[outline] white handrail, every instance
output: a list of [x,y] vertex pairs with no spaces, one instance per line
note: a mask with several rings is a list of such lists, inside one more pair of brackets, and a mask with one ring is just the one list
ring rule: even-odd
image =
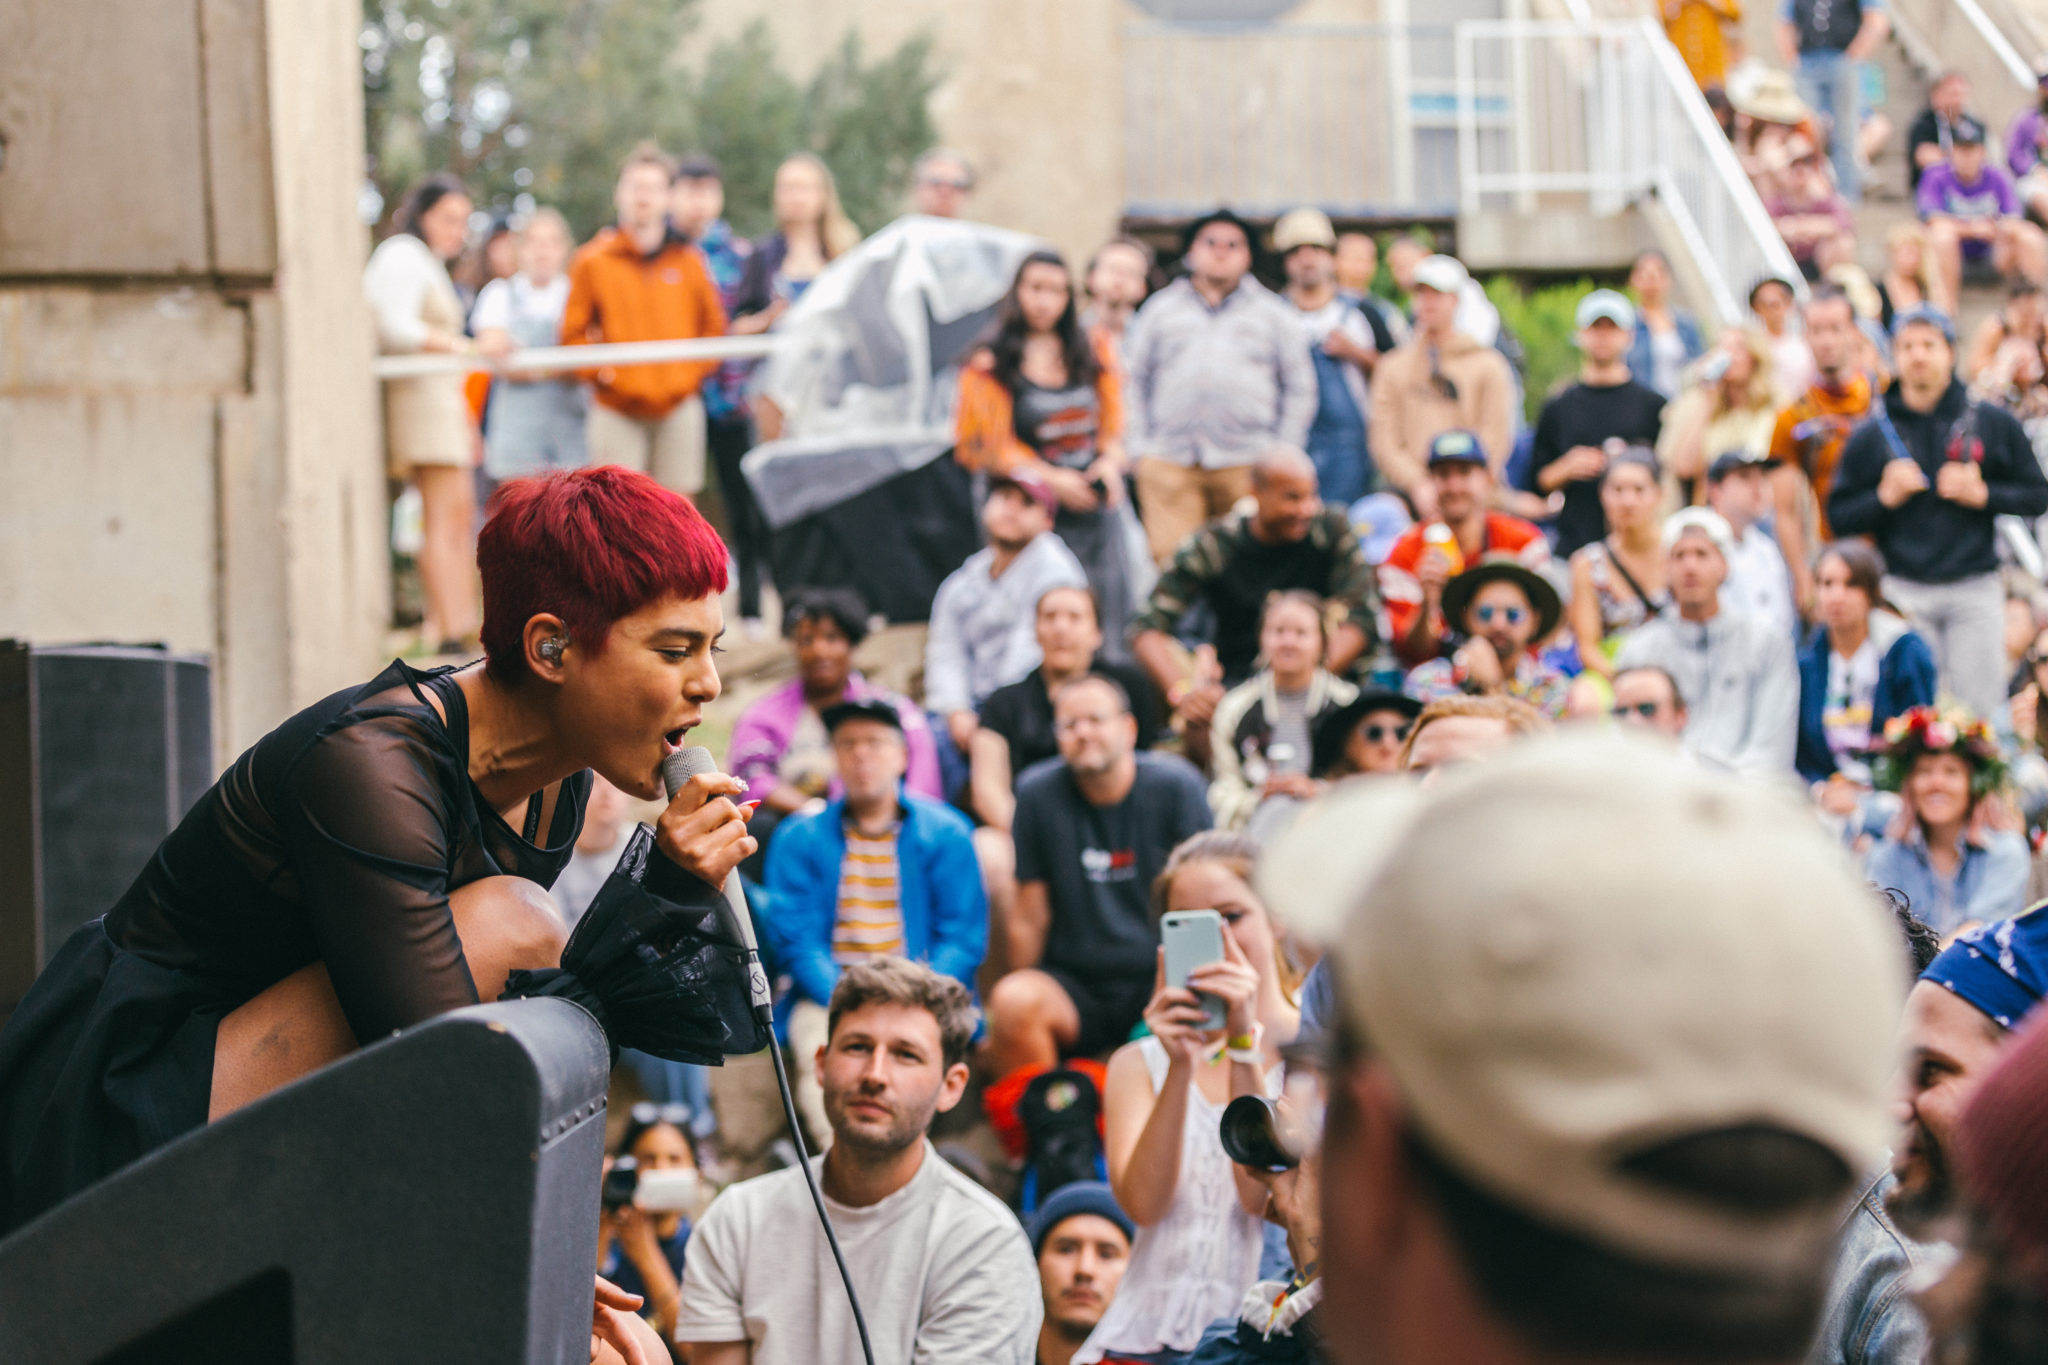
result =
[[415,353],[378,356],[373,363],[373,376],[381,380],[478,371],[548,373],[650,363],[759,358],[773,353],[778,339],[761,335],[528,348],[516,351],[499,361],[474,353]]
[[1977,0],[1948,0],[1985,41],[1999,61],[2022,87],[2030,90],[2036,85],[2035,73],[2014,47],[2005,34],[1983,9]]

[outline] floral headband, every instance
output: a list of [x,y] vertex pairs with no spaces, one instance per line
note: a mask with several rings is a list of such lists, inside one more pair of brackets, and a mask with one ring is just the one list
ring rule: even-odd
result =
[[1942,713],[1931,706],[1914,706],[1885,723],[1882,742],[1874,751],[1874,774],[1879,789],[1898,791],[1920,757],[1927,754],[1954,753],[1972,766],[1971,794],[1979,799],[2002,786],[2008,769],[1997,740],[1988,724],[1957,708]]

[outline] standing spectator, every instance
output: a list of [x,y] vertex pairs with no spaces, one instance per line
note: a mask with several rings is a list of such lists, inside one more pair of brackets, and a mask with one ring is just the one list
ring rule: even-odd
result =
[[1885,334],[1889,335],[1898,314],[1930,303],[1936,286],[1933,263],[1927,244],[1925,227],[1917,222],[1900,222],[1886,233],[1886,265],[1876,284],[1880,299],[1879,322]]
[[1733,450],[1766,454],[1783,397],[1777,386],[1772,349],[1767,336],[1754,328],[1733,327],[1723,330],[1714,348],[1686,372],[1682,390],[1664,411],[1656,452],[1665,472],[1675,485],[1677,503],[1688,505],[1703,501],[1705,469],[1715,456]]
[[1664,401],[1657,392],[1631,378],[1626,359],[1636,325],[1635,311],[1626,298],[1615,291],[1602,289],[1590,292],[1577,304],[1575,324],[1582,361],[1577,380],[1544,403],[1536,427],[1525,488],[1545,496],[1562,495],[1562,505],[1556,516],[1557,552],[1567,556],[1602,537],[1607,530],[1599,499],[1599,482],[1613,453],[1630,445],[1653,446],[1658,440]]
[[1798,677],[1790,635],[1724,609],[1719,594],[1735,551],[1732,531],[1714,511],[1690,507],[1669,518],[1663,529],[1667,579],[1676,610],[1645,623],[1626,640],[1615,659],[1618,671],[1645,665],[1659,666],[1672,676],[1689,707],[1686,748],[1710,764],[1748,776],[1777,777],[1793,769],[1798,717]]
[[[834,1139],[813,1164],[862,1306],[878,1360],[975,1361],[998,1365],[1029,1365],[1043,1317],[1029,1245],[1009,1209],[938,1155],[926,1135],[936,1115],[956,1107],[969,1084],[967,1058],[977,1016],[964,986],[919,964],[885,957],[848,968],[831,994],[827,1041],[814,1061]],[[691,1239],[682,1285],[680,1339],[697,1365],[811,1365],[860,1360],[856,1330],[802,1173],[788,1168],[730,1186],[713,1202]]]
[[[896,707],[906,739],[908,791],[935,801],[944,797],[933,735],[917,705],[868,682],[852,665],[852,655],[866,637],[869,617],[865,602],[850,587],[793,589],[783,608],[783,630],[793,652],[797,677],[751,702],[733,726],[727,770],[744,781],[763,803],[755,824],[792,814],[840,795],[835,758],[822,716],[825,711],[846,702],[889,701]],[[766,848],[765,830],[754,830]]]
[[[1447,271],[1441,272],[1444,281],[1454,278],[1460,280],[1454,291],[1458,297],[1450,327],[1486,347],[1494,347],[1502,341],[1502,326],[1498,311],[1487,297],[1483,287],[1460,267],[1456,276]],[[1386,256],[1388,268],[1398,290],[1409,299],[1408,321],[1412,324],[1417,320],[1416,293],[1422,263],[1433,258],[1433,250],[1421,237],[1404,233],[1390,242]]]
[[1946,314],[1926,307],[1900,315],[1892,340],[1898,381],[1873,408],[1873,418],[1849,436],[1828,502],[1828,519],[1836,535],[1872,535],[1890,571],[1885,594],[1904,611],[1932,646],[1944,687],[1978,715],[1997,715],[2004,702],[2003,591],[1997,574],[1994,517],[2004,512],[2032,518],[2048,510],[2048,483],[2017,420],[1993,407],[1972,403],[1954,373],[1954,330]]
[[1957,122],[1952,134],[1953,153],[1949,161],[1930,167],[1920,180],[1916,203],[1927,228],[1940,296],[1935,302],[1953,315],[1965,279],[2022,277],[2038,285],[2048,278],[2048,235],[2025,218],[2007,172],[1988,161],[1983,125],[1972,118]]
[[988,913],[969,823],[950,807],[903,790],[907,751],[901,717],[890,701],[843,701],[823,713],[843,794],[815,813],[796,815],[778,828],[767,863],[767,884],[772,911],[763,925],[779,969],[791,975],[792,989],[780,1006],[797,1069],[796,1090],[807,1126],[820,1143],[829,1136],[816,1079],[800,1063],[822,1047],[826,1034],[826,1006],[844,969],[880,957],[909,957],[970,988],[987,949]]
[[1259,639],[1262,670],[1224,696],[1212,721],[1210,805],[1220,829],[1243,829],[1267,800],[1277,797],[1303,802],[1318,793],[1311,774],[1313,730],[1327,711],[1353,701],[1358,689],[1321,668],[1327,649],[1328,626],[1323,602],[1312,594],[1293,589],[1269,596],[1262,614]]
[[1291,929],[1324,943],[1335,986],[1321,1171],[1324,1204],[1322,1342],[1341,1365],[1430,1365],[1433,1361],[1798,1363],[1815,1336],[1843,1217],[1881,1153],[1899,997],[1897,940],[1833,848],[1780,792],[1743,786],[1647,746],[1596,738],[1523,744],[1428,784],[1362,784],[1298,820],[1263,863],[1260,884]]
[[1178,757],[1137,752],[1137,729],[1124,690],[1108,678],[1092,675],[1065,685],[1053,698],[1062,761],[1038,766],[1019,787],[1014,828],[1018,890],[1016,910],[1004,928],[1008,973],[995,984],[988,997],[989,1069],[1001,1079],[1026,1066],[1052,1066],[1065,1056],[1096,1056],[1122,1043],[1144,1014],[1155,987],[1157,939],[1147,911],[1147,891],[1176,846],[1212,823],[1201,777]]
[[1515,426],[1515,382],[1506,360],[1493,347],[1457,329],[1461,289],[1472,281],[1462,264],[1449,256],[1433,255],[1415,263],[1411,294],[1416,316],[1412,340],[1382,361],[1375,372],[1373,456],[1382,479],[1390,487],[1405,494],[1424,520],[1435,517],[1434,491],[1428,480],[1426,458],[1433,437],[1446,430],[1463,429],[1476,433],[1497,478],[1506,465]]
[[[1368,651],[1376,629],[1372,572],[1343,511],[1324,507],[1317,498],[1314,466],[1301,451],[1282,448],[1266,452],[1254,468],[1253,506],[1202,529],[1188,539],[1162,575],[1137,623],[1133,651],[1178,718],[1186,740],[1200,751],[1223,690],[1249,677],[1255,665],[1259,616],[1270,592],[1300,588],[1341,605],[1347,619],[1332,632],[1326,668],[1341,677]],[[1213,641],[1196,649],[1193,658],[1177,637],[1197,606],[1213,627]]]
[[1252,276],[1253,252],[1250,226],[1225,208],[1196,219],[1186,234],[1185,259],[1189,274],[1154,295],[1140,311],[1128,339],[1128,440],[1152,556],[1163,566],[1193,531],[1226,512],[1251,489],[1251,463],[1275,442],[1301,447],[1315,415],[1317,400],[1314,366],[1300,344],[1294,313]]
[[1375,686],[1361,688],[1352,702],[1325,712],[1315,726],[1312,738],[1311,775],[1319,781],[1335,782],[1348,777],[1367,774],[1390,774],[1400,770],[1400,757],[1409,729],[1423,708],[1421,703],[1406,695]]
[[[573,257],[562,327],[562,344],[614,343],[719,336],[725,331],[725,315],[703,255],[671,232],[668,217],[671,176],[668,160],[651,144],[642,144],[624,161],[614,195],[619,223],[598,233]],[[589,456],[597,464],[616,464],[646,472],[672,490],[694,497],[704,485],[706,432],[700,388],[718,365],[711,360],[596,368],[588,429]]]
[[1817,627],[1799,656],[1801,683],[1797,768],[1810,783],[1828,782],[1833,799],[1823,793],[1820,804],[1832,814],[1846,817],[1874,783],[1869,758],[1893,717],[1934,702],[1936,673],[1933,656],[1925,641],[1885,605],[1882,593],[1883,560],[1862,540],[1845,540],[1824,548],[1816,564]]
[[1563,714],[1569,680],[1539,657],[1533,648],[1555,630],[1562,616],[1561,600],[1549,580],[1510,557],[1477,562],[1452,579],[1444,591],[1444,614],[1461,632],[1461,642],[1450,654],[1427,661],[1409,674],[1405,691],[1424,703],[1462,694],[1507,696],[1526,702],[1554,719]]
[[[424,537],[418,561],[425,606],[424,639],[436,642],[439,654],[462,653],[470,648],[480,624],[471,553],[475,514],[475,487],[471,469],[475,431],[465,400],[463,375],[446,373],[389,381],[383,385],[387,472],[420,490]],[[376,247],[365,268],[364,283],[383,352],[503,354],[511,348],[498,338],[474,344],[463,334],[464,314],[446,266],[462,251],[473,203],[459,180],[447,175],[431,175],[412,185],[396,218],[397,231]]]
[[[1152,919],[1192,909],[1214,909],[1223,917],[1224,960],[1194,968],[1185,988],[1166,985],[1162,950],[1143,1017],[1151,1036],[1119,1048],[1109,1063],[1105,1103],[1105,1146],[1112,1188],[1139,1228],[1119,1295],[1075,1359],[1076,1364],[1192,1349],[1212,1320],[1234,1316],[1259,1267],[1267,1188],[1231,1163],[1219,1139],[1222,1110],[1234,1097],[1275,1093],[1281,1048],[1300,1028],[1277,925],[1250,884],[1258,847],[1245,837],[1219,833],[1199,834],[1176,848],[1152,890]],[[1198,991],[1223,1003],[1224,1029],[1211,1030]]]
[[1037,1207],[1028,1228],[1038,1266],[1045,1318],[1037,1345],[1035,1365],[1069,1365],[1116,1296],[1128,1266],[1135,1225],[1117,1204],[1109,1186],[1098,1181],[1080,1181],[1063,1186]]
[[1744,450],[1717,456],[1707,472],[1708,506],[1726,521],[1734,537],[1735,553],[1730,559],[1722,596],[1729,611],[1748,615],[1766,627],[1792,637],[1799,619],[1794,608],[1790,575],[1785,560],[1773,537],[1757,524],[1768,511],[1764,457]]
[[1818,280],[1825,268],[1839,261],[1855,261],[1855,227],[1849,204],[1830,179],[1827,164],[1818,149],[1807,147],[1793,158],[1781,189],[1766,202],[1766,211],[1808,281]]
[[1702,92],[1725,87],[1728,63],[1724,27],[1739,21],[1741,13],[1740,0],[1661,0],[1661,16],[1665,33],[1684,61],[1691,76]]
[[1380,355],[1372,326],[1362,310],[1339,295],[1334,267],[1336,236],[1327,216],[1315,208],[1299,208],[1284,216],[1275,227],[1273,241],[1288,281],[1283,297],[1296,310],[1304,344],[1314,368],[1319,403],[1303,447],[1317,466],[1320,496],[1326,501],[1345,508],[1369,491],[1375,481],[1368,448],[1368,381]]
[[1671,305],[1673,279],[1669,259],[1660,251],[1653,249],[1640,253],[1632,264],[1628,284],[1635,297],[1636,322],[1626,361],[1632,378],[1669,399],[1677,395],[1682,369],[1703,352],[1704,344],[1698,323],[1692,315]]
[[1926,172],[1933,167],[1952,161],[1956,129],[1965,121],[1979,121],[1968,111],[1971,93],[1968,77],[1959,70],[1949,70],[1940,74],[1929,88],[1928,104],[1909,126],[1907,137],[1909,187],[1916,192]]
[[1407,323],[1398,307],[1375,292],[1374,285],[1378,270],[1378,250],[1376,240],[1368,233],[1354,231],[1337,234],[1334,263],[1339,295],[1358,306],[1365,314],[1372,327],[1376,346],[1383,356],[1407,341]]
[[1850,432],[1867,417],[1877,388],[1876,378],[1854,362],[1860,337],[1850,300],[1840,289],[1824,284],[1814,290],[1805,309],[1805,332],[1815,362],[1816,380],[1777,415],[1769,440],[1774,530],[1785,561],[1792,574],[1795,604],[1803,615],[1813,606],[1813,585],[1808,563],[1808,546],[1831,536],[1826,510],[1841,456]]
[[2048,224],[2048,65],[2037,65],[2035,103],[2020,112],[2008,128],[2004,142],[2008,167],[2015,184],[2015,191],[2025,210],[2036,222]]
[[1081,317],[1081,324],[1098,347],[1106,345],[1122,364],[1124,343],[1130,323],[1151,292],[1153,261],[1150,248],[1135,238],[1120,235],[1101,246],[1089,260],[1082,286],[1089,302]]
[[1628,634],[1663,612],[1671,603],[1665,587],[1665,554],[1662,541],[1661,492],[1656,456],[1638,447],[1610,461],[1600,483],[1601,504],[1609,529],[1604,537],[1583,547],[1571,557],[1570,623],[1581,665],[1588,673],[1612,679],[1615,655]]
[[[745,362],[725,361],[702,384],[707,450],[725,514],[726,538],[736,564],[738,605],[743,634],[761,635],[761,585],[768,531],[739,465],[752,442],[752,425],[745,388],[750,368]],[[724,217],[725,194],[719,165],[707,155],[685,158],[678,166],[669,197],[672,228],[702,252],[725,315],[735,320],[752,244],[735,236]]]
[[1055,251],[1035,251],[1026,256],[998,310],[992,338],[962,366],[956,420],[956,456],[968,469],[993,473],[1028,472],[1053,490],[1058,504],[1052,528],[1083,566],[1101,611],[1105,634],[1117,654],[1125,649],[1135,602],[1124,504],[1127,496],[1121,389],[1113,349],[1090,338],[1080,325],[1078,301],[1066,263]]
[[1922,705],[1893,718],[1884,728],[1875,764],[1877,786],[1900,794],[1900,811],[1883,839],[1869,850],[1865,873],[1876,885],[1905,893],[1918,916],[1945,938],[1973,925],[2016,915],[2026,903],[2029,853],[2020,834],[1994,827],[1983,806],[2000,788],[2007,770],[1996,738],[1985,723],[1966,712],[1939,712]]
[[1890,31],[1889,19],[1880,0],[1784,0],[1778,31],[1780,51],[1787,65],[1795,70],[1800,95],[1811,108],[1824,112],[1828,120],[1827,139],[1837,185],[1852,203],[1861,201],[1861,169],[1856,156],[1862,109],[1860,64],[1871,58]]
[[[563,375],[502,375],[495,378],[484,445],[484,471],[493,484],[512,478],[578,467],[586,463],[586,394],[579,384]],[[517,273],[484,285],[470,319],[479,347],[505,351],[556,345],[569,287],[564,268],[574,245],[567,222],[555,209],[543,207],[533,213],[517,233]]]
[[965,155],[951,148],[938,147],[927,150],[917,158],[912,171],[912,211],[917,214],[950,219],[962,217],[976,184],[975,169]]
[[1408,668],[1437,656],[1449,630],[1441,608],[1444,585],[1464,566],[1494,555],[1512,555],[1531,568],[1540,568],[1551,560],[1549,542],[1535,525],[1506,513],[1487,510],[1495,484],[1485,451],[1475,433],[1454,429],[1439,434],[1430,442],[1427,466],[1440,521],[1432,524],[1417,523],[1401,533],[1377,571],[1396,656]]
[[1036,604],[1052,586],[1086,586],[1086,572],[1052,529],[1058,500],[1050,487],[1028,469],[991,478],[981,518],[989,542],[943,580],[934,598],[926,647],[925,706],[942,721],[960,764],[959,774],[947,773],[946,789],[949,795],[965,777],[965,758],[978,725],[975,710],[997,688],[1020,679],[1041,663],[1032,619]]
[[1814,367],[1810,349],[1797,327],[1795,314],[1796,292],[1790,280],[1772,276],[1758,281],[1751,289],[1748,302],[1752,313],[1762,328],[1772,356],[1772,383],[1774,392],[1781,396],[1800,392],[1812,382]]

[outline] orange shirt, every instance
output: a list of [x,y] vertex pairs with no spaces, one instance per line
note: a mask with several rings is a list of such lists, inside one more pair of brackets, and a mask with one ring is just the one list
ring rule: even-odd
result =
[[[601,232],[575,254],[569,269],[570,289],[562,320],[562,344],[629,342],[723,336],[727,320],[700,250],[672,237],[652,257],[643,255],[628,235],[613,227]],[[585,373],[599,402],[630,417],[658,421],[695,392],[720,363],[714,360],[599,368]]]
[[1804,471],[1814,493],[1819,530],[1823,541],[1832,538],[1824,512],[1836,470],[1848,435],[1871,411],[1873,388],[1869,375],[1858,373],[1836,394],[1819,385],[1811,386],[1777,417],[1768,452],[1773,461],[1792,465]]

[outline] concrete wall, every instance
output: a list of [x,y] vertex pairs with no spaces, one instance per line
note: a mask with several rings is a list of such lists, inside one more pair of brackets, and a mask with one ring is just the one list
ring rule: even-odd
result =
[[214,655],[217,755],[226,760],[295,707],[366,672],[381,649],[387,599],[381,481],[367,316],[358,284],[366,244],[354,212],[362,133],[354,0],[300,0],[271,19],[265,0],[105,0],[89,25],[63,0],[19,0],[0,8],[0,466],[0,633],[44,643],[97,639],[164,642]]

